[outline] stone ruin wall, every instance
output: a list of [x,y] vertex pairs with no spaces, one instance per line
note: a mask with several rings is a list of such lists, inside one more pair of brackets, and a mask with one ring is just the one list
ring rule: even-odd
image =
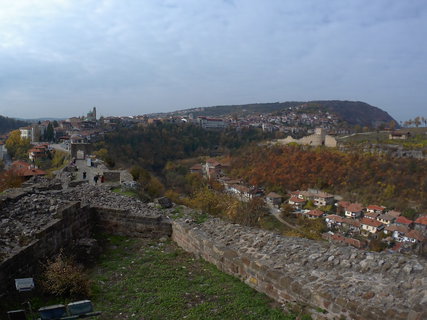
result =
[[88,238],[92,233],[92,227],[90,211],[88,207],[81,208],[79,202],[74,202],[58,210],[56,214],[57,218],[53,218],[50,222],[35,234],[33,240],[5,260],[0,263],[0,297],[10,290],[14,290],[14,284],[13,279],[17,278],[26,277],[40,269],[42,261],[49,257],[53,257],[63,248],[69,247],[73,241],[82,238]]
[[283,144],[296,143],[302,145],[316,146],[320,146],[324,145],[328,147],[336,147],[337,145],[337,141],[334,136],[327,135],[314,134],[298,139],[293,138],[290,136],[286,137],[285,139],[281,139],[277,140],[278,143]]
[[255,230],[214,219],[200,225],[174,220],[172,237],[175,242],[184,249],[216,265],[220,270],[237,277],[258,291],[263,292],[280,303],[295,302],[313,307],[313,311],[320,308],[328,312],[317,317],[323,319],[419,319],[427,319],[427,276],[426,261],[417,257],[367,252],[344,246],[338,246],[306,239],[284,237],[261,230]]
[[[189,218],[182,218],[172,221],[166,215],[172,215],[173,209],[161,210],[125,197],[83,186],[59,195],[72,201],[81,198],[81,204],[74,202],[60,210],[61,214],[37,234],[37,239],[16,254],[0,264],[0,292],[4,292],[7,283],[16,277],[27,276],[42,258],[53,256],[60,248],[68,245],[76,238],[89,236],[93,226],[115,234],[146,237],[170,236],[180,247],[216,265],[220,270],[237,277],[255,289],[268,295],[280,303],[297,302],[325,312],[313,315],[318,319],[408,319],[419,320],[427,318],[427,271],[425,258],[397,254],[375,253],[358,250],[352,247],[332,245],[327,243],[297,238],[284,237],[270,232],[227,223],[218,219],[211,219],[198,225]],[[89,208],[90,199],[95,203]],[[58,193],[53,193],[52,197],[59,197]]]
[[328,135],[326,135],[325,138],[325,146],[334,148],[337,147],[337,141],[335,137]]
[[100,230],[110,233],[119,235],[135,237],[141,237],[158,239],[164,236],[170,237],[172,233],[172,226],[169,220],[162,215],[152,216],[147,216],[132,214],[126,210],[103,207],[95,207],[94,210],[96,214],[96,227]]
[[[11,194],[0,197],[0,245],[4,246],[0,250],[0,297],[10,291],[14,290],[14,279],[31,276],[39,270],[42,262],[58,254],[61,248],[70,248],[77,240],[92,237],[94,229],[116,234],[137,237],[159,238],[165,236],[170,238],[172,231],[172,226],[169,220],[159,213],[159,211],[138,202],[132,206],[130,199],[101,189],[101,194],[94,192],[97,188],[82,185],[67,191],[48,191],[42,186],[14,190]],[[8,242],[4,242],[4,232],[9,229],[13,229],[7,234],[12,239]],[[90,206],[90,199],[95,202],[97,206]],[[6,220],[21,220],[11,223]],[[7,257],[2,260],[2,255]]]

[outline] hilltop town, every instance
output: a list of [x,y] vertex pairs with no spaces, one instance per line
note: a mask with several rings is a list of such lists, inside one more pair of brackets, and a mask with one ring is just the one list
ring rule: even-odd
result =
[[[122,128],[140,128],[167,124],[175,126],[196,125],[204,130],[220,132],[226,130],[239,132],[246,129],[252,128],[271,135],[270,145],[298,144],[313,147],[322,147],[343,148],[341,135],[355,132],[333,113],[321,109],[317,109],[308,104],[290,106],[285,110],[262,114],[230,115],[219,118],[204,116],[193,117],[191,111],[181,115],[167,115],[163,118],[149,115],[129,117],[98,117],[95,107],[83,117],[75,117],[64,120],[44,121],[20,128],[15,132],[16,138],[27,143],[25,153],[21,154],[21,159],[13,161],[7,153],[5,139],[0,146],[0,153],[9,172],[26,180],[48,175],[51,170],[52,161],[59,167],[67,162],[67,154],[71,154],[71,159],[95,163],[96,159],[106,160],[107,149],[96,150],[98,144],[102,146],[105,136]],[[326,229],[321,236],[325,239],[347,243],[360,248],[368,248],[373,239],[377,245],[376,250],[408,251],[419,252],[426,240],[426,218],[422,213],[408,218],[407,215],[374,202],[362,204],[348,202],[339,194],[333,195],[312,187],[309,191],[299,191],[287,190],[288,193],[279,194],[275,192],[264,193],[265,185],[249,185],[242,179],[227,176],[231,163],[212,158],[203,163],[197,163],[187,169],[189,173],[199,175],[209,181],[216,181],[221,185],[225,194],[230,194],[242,201],[249,201],[256,198],[261,198],[279,224],[288,221],[291,226],[295,222],[294,218],[300,216],[309,219],[319,219],[323,221]],[[408,141],[410,134],[402,130],[388,132],[390,141]],[[84,179],[93,179],[95,175],[71,173],[69,174],[77,181]],[[98,173],[99,179],[115,179],[113,170],[104,168],[111,173]],[[290,134],[299,138],[288,137],[278,139],[275,133]],[[285,216],[291,211],[291,215]]]
[[[2,160],[0,210],[0,279],[9,279],[12,265],[17,270],[32,270],[31,266],[17,265],[25,252],[36,252],[30,256],[35,261],[69,243],[79,243],[86,250],[91,250],[92,229],[128,236],[157,238],[170,237],[181,247],[219,266],[220,270],[243,279],[246,283],[281,303],[292,301],[321,307],[324,312],[312,307],[310,312],[321,320],[326,311],[331,317],[348,316],[355,319],[361,301],[369,301],[362,311],[372,319],[381,319],[386,312],[401,312],[404,318],[411,308],[418,308],[414,317],[420,320],[425,302],[419,293],[423,288],[420,279],[425,271],[427,235],[427,218],[422,202],[399,202],[400,197],[385,174],[394,175],[391,164],[399,158],[402,165],[401,179],[408,179],[411,174],[423,179],[424,158],[408,152],[405,156],[381,155],[375,148],[364,161],[384,170],[380,183],[366,181],[366,188],[377,188],[378,193],[366,198],[323,179],[322,165],[333,171],[330,164],[321,164],[320,159],[327,158],[340,170],[334,157],[344,158],[347,153],[356,160],[368,156],[359,153],[360,145],[354,144],[356,137],[375,138],[382,144],[400,143],[402,147],[423,153],[423,148],[412,148],[415,143],[422,144],[424,133],[416,128],[374,130],[370,131],[346,124],[331,112],[300,105],[271,113],[241,115],[231,114],[220,117],[184,115],[117,117],[99,117],[95,107],[83,117],[33,123],[4,135],[0,148]],[[309,179],[288,175],[280,176],[279,168],[288,164],[278,156],[295,153],[293,165],[310,167],[304,173]],[[395,281],[415,283],[414,289],[405,289],[401,298],[392,288]],[[352,292],[343,284],[358,281],[364,285],[354,287],[357,292],[356,305],[350,303]],[[307,272],[298,267],[315,263],[309,271],[312,282],[306,283]],[[288,279],[290,264],[299,270],[294,280]],[[389,288],[389,297],[384,300],[378,288]],[[344,289],[327,293],[328,288],[337,283]],[[351,178],[341,177],[352,191]],[[310,157],[314,154],[319,162],[314,166]],[[376,273],[381,274],[381,279],[371,282]],[[343,281],[335,278],[346,271]],[[403,192],[424,192],[407,188]],[[331,192],[338,186],[343,192]],[[289,180],[306,182],[289,184]],[[3,285],[2,293],[11,289]],[[341,294],[346,302],[338,301]],[[50,243],[49,238],[55,239],[55,244]]]

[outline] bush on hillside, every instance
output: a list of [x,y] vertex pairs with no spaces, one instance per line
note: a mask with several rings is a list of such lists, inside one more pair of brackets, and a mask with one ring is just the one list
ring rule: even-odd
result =
[[78,264],[71,257],[66,257],[62,250],[54,260],[48,260],[44,268],[41,283],[43,289],[48,293],[57,296],[75,298],[84,298],[90,296],[90,280],[83,270],[83,266]]

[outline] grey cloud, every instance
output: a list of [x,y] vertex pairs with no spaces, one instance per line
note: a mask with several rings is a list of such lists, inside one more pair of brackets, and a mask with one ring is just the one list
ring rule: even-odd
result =
[[[82,113],[90,106],[96,105],[104,115],[117,113],[117,109],[126,114],[145,113],[193,106],[285,100],[326,99],[355,99],[378,105],[397,117],[404,119],[423,113],[423,104],[426,99],[425,60],[427,46],[424,35],[427,25],[427,4],[423,1],[343,1],[339,0],[325,1],[242,0],[228,1],[193,0],[157,1],[86,1],[84,6],[70,0],[65,7],[51,9],[49,14],[34,12],[24,19],[18,17],[14,25],[0,24],[0,36],[7,33],[24,44],[3,48],[0,44],[0,113],[8,112],[8,116],[71,116],[73,112]],[[411,108],[401,107],[409,102]]]

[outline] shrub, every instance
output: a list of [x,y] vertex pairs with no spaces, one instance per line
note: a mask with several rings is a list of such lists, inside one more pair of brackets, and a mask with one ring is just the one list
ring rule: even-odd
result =
[[82,266],[76,263],[73,258],[66,257],[62,250],[54,260],[48,260],[44,268],[41,283],[43,289],[48,293],[57,296],[64,296],[72,298],[77,298],[88,297],[90,293],[90,283],[89,279],[85,273]]

